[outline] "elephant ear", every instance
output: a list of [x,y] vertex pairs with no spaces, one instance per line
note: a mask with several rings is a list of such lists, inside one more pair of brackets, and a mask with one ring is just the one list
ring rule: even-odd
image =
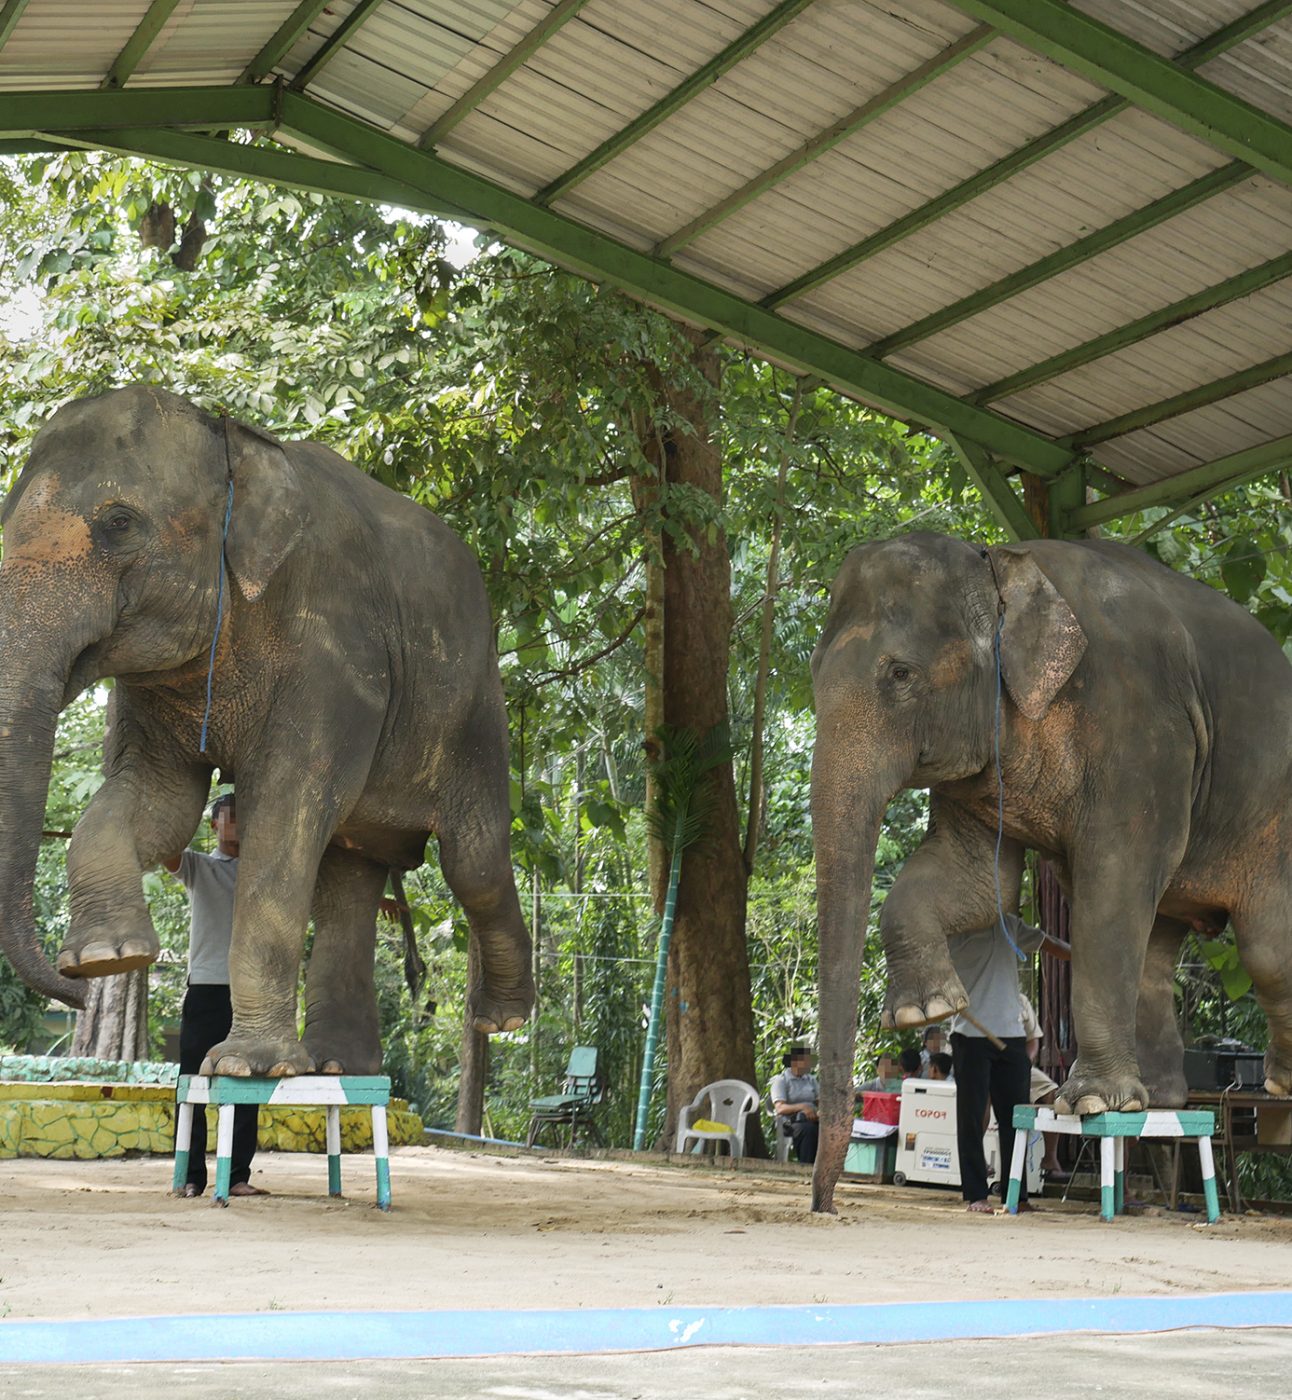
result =
[[1030,552],[1024,548],[1001,548],[990,551],[1004,607],[1004,623],[1001,635],[1002,678],[1015,705],[1028,719],[1039,720],[1078,666],[1087,647],[1087,637],[1066,601],[1037,565]]
[[226,543],[226,558],[244,596],[254,603],[263,593],[274,573],[300,541],[310,517],[307,499],[296,472],[279,443],[265,432],[225,419],[225,428],[234,486],[233,512]]

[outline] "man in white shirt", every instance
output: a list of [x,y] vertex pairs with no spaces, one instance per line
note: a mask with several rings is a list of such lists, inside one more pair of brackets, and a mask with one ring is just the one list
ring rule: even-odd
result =
[[[190,895],[190,940],[188,960],[188,985],[180,1015],[180,1074],[197,1074],[208,1051],[228,1035],[232,1022],[229,962],[239,850],[235,798],[225,793],[211,806],[210,823],[217,836],[217,850],[210,856],[190,849],[163,861],[164,868],[182,881]],[[269,1194],[250,1183],[251,1163],[257,1141],[258,1105],[240,1105],[235,1108],[229,1196],[241,1197]],[[201,1196],[207,1183],[206,1152],[207,1114],[199,1109],[193,1116],[186,1183],[181,1194],[189,1198]]]

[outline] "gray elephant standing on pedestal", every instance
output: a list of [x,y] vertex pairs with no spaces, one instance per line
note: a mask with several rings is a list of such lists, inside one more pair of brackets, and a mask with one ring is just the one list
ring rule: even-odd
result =
[[1013,912],[1025,847],[1051,859],[1072,902],[1073,1006],[1080,1051],[1059,1101],[1082,1113],[1182,1104],[1186,1090],[1172,991],[1175,956],[1189,925],[1217,930],[1232,920],[1238,949],[1270,1025],[1266,1088],[1279,1096],[1292,1093],[1292,668],[1267,630],[1233,601],[1125,546],[1096,541],[1043,541],[986,550],[942,535],[919,533],[854,549],[834,582],[829,618],[812,660],[818,727],[811,786],[820,930],[821,1145],[814,1178],[813,1209],[830,1211],[849,1133],[858,990],[877,835],[889,799],[905,787],[931,790],[929,831],[894,883],[880,918],[889,978],[886,1020],[902,1028],[941,1019],[965,1003],[949,958],[946,937],[996,921],[997,784],[995,734],[999,678],[1004,811],[1000,882]]
[[[201,818],[214,767],[237,782],[241,851],[230,968],[234,1020],[229,1038],[211,1050],[207,1067],[224,1074],[373,1073],[381,1062],[373,972],[376,909],[390,868],[416,868],[433,833],[446,880],[464,907],[481,951],[485,979],[471,1010],[477,1028],[488,1033],[518,1027],[532,1008],[529,942],[512,877],[506,720],[488,603],[476,559],[434,514],[382,486],[320,444],[279,441],[152,387],[135,386],[64,406],[41,432],[3,512],[4,550],[0,587],[0,944],[27,983],[76,1006],[81,978],[130,970],[153,962],[160,948],[141,891],[141,872],[188,844]],[[68,850],[71,925],[55,971],[39,951],[32,915],[32,888],[58,712],[103,677],[115,677],[105,752],[106,779],[77,825]],[[298,981],[307,921],[315,918],[303,1039],[297,1032]],[[216,634],[207,747],[200,752],[212,641]]]

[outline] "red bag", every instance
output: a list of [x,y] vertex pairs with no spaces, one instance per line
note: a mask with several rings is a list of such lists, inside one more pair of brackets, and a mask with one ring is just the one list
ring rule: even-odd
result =
[[865,1121],[896,1126],[899,1121],[901,1095],[895,1092],[877,1091],[863,1091],[863,1099],[862,1110],[859,1116]]

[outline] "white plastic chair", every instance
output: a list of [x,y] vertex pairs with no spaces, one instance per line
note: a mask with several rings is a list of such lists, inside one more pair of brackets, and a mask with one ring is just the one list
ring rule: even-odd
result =
[[[726,1142],[732,1157],[743,1157],[745,1150],[745,1130],[748,1117],[759,1108],[759,1092],[743,1081],[727,1078],[702,1087],[691,1104],[680,1109],[675,1151],[683,1154],[691,1143],[700,1144],[707,1141]],[[698,1120],[705,1120],[726,1125],[723,1131],[699,1130],[691,1125]]]
[[774,1145],[774,1157],[777,1162],[784,1163],[789,1161],[792,1142],[792,1138],[789,1129],[789,1119],[784,1115],[778,1115],[773,1106],[771,1116]]

